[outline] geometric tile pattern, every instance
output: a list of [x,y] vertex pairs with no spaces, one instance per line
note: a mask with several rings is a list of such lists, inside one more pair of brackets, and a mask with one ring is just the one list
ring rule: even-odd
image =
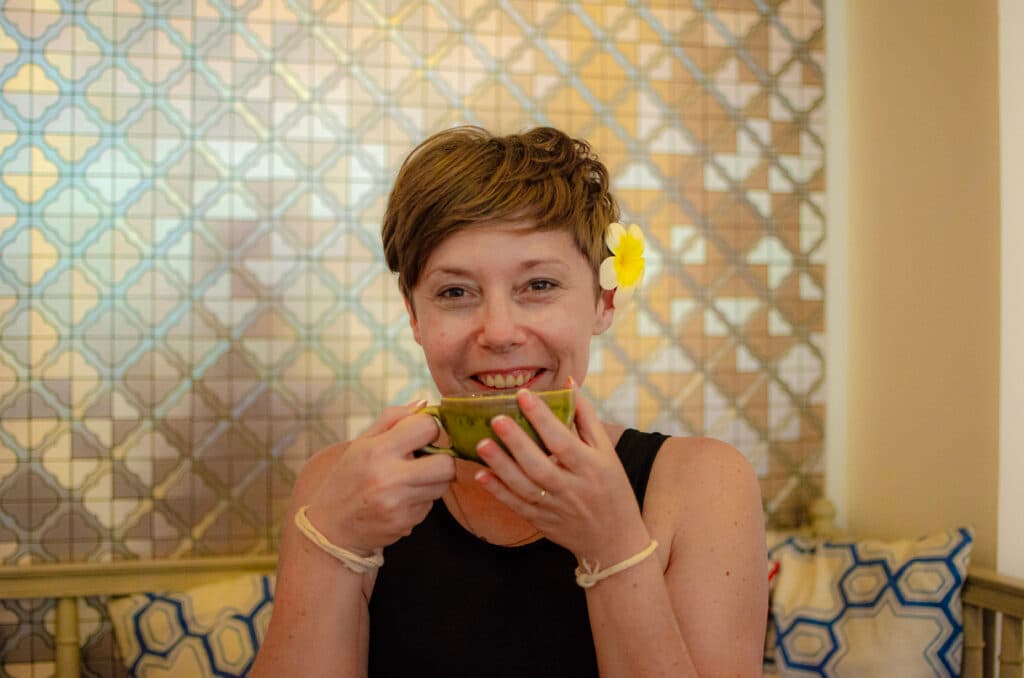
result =
[[959,676],[963,643],[961,594],[973,544],[973,532],[965,527],[914,540],[888,541],[818,541],[792,536],[769,549],[769,557],[780,561],[779,574],[772,595],[770,630],[775,652],[771,675],[797,676],[821,675],[838,676],[850,675]]
[[[431,382],[406,321],[398,289],[382,258],[379,231],[384,202],[398,165],[415,142],[455,123],[475,123],[502,133],[549,124],[590,140],[608,166],[624,219],[644,226],[650,255],[644,289],[631,309],[596,343],[586,388],[604,417],[674,434],[708,434],[734,443],[757,467],[771,524],[796,523],[822,488],[824,400],[824,24],[820,0],[717,0],[560,3],[540,0],[252,2],[44,0],[0,3],[0,563],[124,559],[271,552],[296,470],[325,443],[358,433],[384,404],[433,396]],[[7,625],[29,624],[34,613],[0,601],[0,645]]]
[[247,674],[265,635],[273,602],[274,578],[270,576],[249,575],[225,582],[217,582],[182,592],[137,594],[111,600],[109,606],[121,652],[131,676],[157,675],[201,677],[210,676],[243,676]]

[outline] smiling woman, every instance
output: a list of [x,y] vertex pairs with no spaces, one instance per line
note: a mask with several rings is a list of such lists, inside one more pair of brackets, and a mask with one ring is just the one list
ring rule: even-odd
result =
[[409,312],[415,340],[422,346],[433,379],[442,394],[485,392],[517,387],[549,391],[566,385],[570,377],[581,383],[586,374],[590,337],[607,329],[612,319],[611,293],[595,293],[592,270],[567,231],[538,231],[533,221],[485,221],[451,235],[432,252],[411,295]]
[[[578,388],[586,378],[592,337],[610,328],[618,301],[642,279],[642,234],[619,227],[617,203],[609,191],[607,171],[587,144],[548,127],[502,138],[472,127],[448,130],[426,140],[407,158],[392,190],[383,228],[384,256],[397,275],[415,338],[441,395],[510,393],[540,439],[540,445],[509,416],[496,416],[475,449],[480,462],[417,453],[438,438],[438,427],[419,402],[385,410],[361,437],[322,450],[307,463],[296,484],[289,514],[298,518],[283,531],[274,613],[252,675],[489,676],[639,676],[760,675],[767,605],[767,577],[760,493],[752,468],[740,453],[716,439],[667,437],[603,423]],[[576,390],[572,427],[561,422],[536,393],[566,387]]]

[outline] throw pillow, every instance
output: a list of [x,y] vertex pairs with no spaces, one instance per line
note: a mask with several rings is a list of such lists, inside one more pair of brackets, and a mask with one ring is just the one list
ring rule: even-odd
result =
[[[768,565],[769,599],[769,607],[766,632],[763,653],[763,678],[767,678],[778,675],[775,666],[774,654],[775,646],[775,640],[771,618],[771,598],[780,568],[779,560],[769,559]],[[769,543],[771,543],[771,536],[769,536]]]
[[245,676],[267,631],[273,600],[274,576],[246,575],[177,592],[147,593],[109,599],[108,606],[114,631],[125,665],[131,676],[172,676],[183,678],[205,678],[209,676]]
[[959,676],[963,641],[960,593],[965,580],[974,534],[966,527],[911,540],[817,540],[791,536],[774,545],[768,553],[781,564],[772,592],[770,634],[774,634],[775,669],[780,676],[872,677],[886,675],[906,677]]

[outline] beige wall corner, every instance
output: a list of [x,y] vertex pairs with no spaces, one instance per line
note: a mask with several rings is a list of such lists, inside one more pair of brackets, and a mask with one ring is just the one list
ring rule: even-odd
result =
[[836,510],[836,526],[843,531],[847,526],[848,424],[847,417],[848,395],[848,312],[849,306],[848,253],[849,178],[848,99],[847,95],[848,63],[846,0],[825,0],[826,36],[826,174],[827,178],[826,205],[828,232],[826,240],[826,369],[825,494]]
[[975,563],[994,566],[996,555],[999,438],[1000,236],[999,193],[998,0],[963,3],[956,0],[860,0],[846,5],[848,52],[848,364],[846,524],[853,533],[883,537],[908,536],[967,523],[976,529]]
[[1002,297],[1001,320],[1001,386],[998,567],[1000,572],[1024,578],[1024,526],[1020,523],[1024,512],[1024,389],[1024,189],[1024,126],[1024,81],[1020,71],[1024,63],[1024,4],[1017,0],[1000,0],[999,11],[1001,142]]

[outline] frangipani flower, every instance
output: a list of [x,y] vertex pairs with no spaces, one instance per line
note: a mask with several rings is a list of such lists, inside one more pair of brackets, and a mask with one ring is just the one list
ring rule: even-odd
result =
[[645,270],[645,260],[644,256],[645,238],[638,225],[632,223],[627,231],[620,223],[611,223],[606,234],[606,243],[613,254],[605,259],[600,266],[599,279],[601,287],[606,290],[616,290],[615,299],[616,306],[623,306],[631,299],[636,288],[642,281]]

